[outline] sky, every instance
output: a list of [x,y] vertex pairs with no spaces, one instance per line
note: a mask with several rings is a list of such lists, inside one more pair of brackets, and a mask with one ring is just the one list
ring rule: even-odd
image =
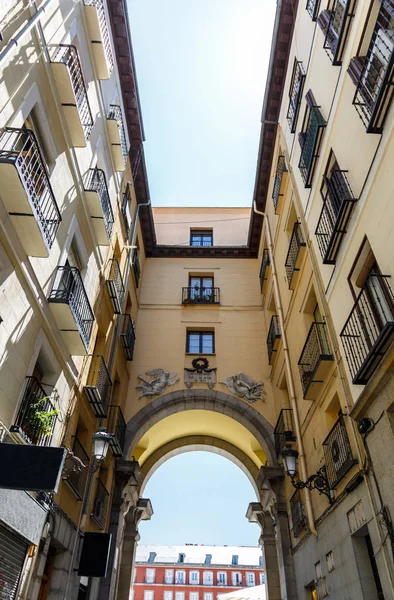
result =
[[150,190],[153,206],[251,206],[255,178],[262,106],[276,4],[274,0],[128,0],[130,22],[146,141],[144,145]]
[[158,544],[181,545],[188,543],[198,543],[208,545],[234,545],[257,546],[260,530],[256,524],[250,524],[245,516],[249,503],[256,501],[256,494],[251,484],[241,469],[223,456],[203,451],[194,451],[172,457],[155,471],[145,487],[142,497],[151,499],[154,513],[150,521],[140,522],[139,529],[142,544]]

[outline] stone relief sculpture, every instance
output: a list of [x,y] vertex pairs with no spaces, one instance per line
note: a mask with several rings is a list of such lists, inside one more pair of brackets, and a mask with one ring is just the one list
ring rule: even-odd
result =
[[146,372],[145,375],[154,378],[148,381],[140,375],[136,378],[143,382],[135,388],[141,390],[140,398],[145,397],[150,397],[162,394],[165,390],[167,386],[174,386],[180,379],[177,375],[177,373],[165,372],[162,368],[157,368]]
[[264,384],[261,382],[257,382],[251,377],[242,372],[234,375],[227,376],[223,382],[233,394],[251,403],[252,403],[259,399],[263,399],[262,397],[265,393],[262,388]]

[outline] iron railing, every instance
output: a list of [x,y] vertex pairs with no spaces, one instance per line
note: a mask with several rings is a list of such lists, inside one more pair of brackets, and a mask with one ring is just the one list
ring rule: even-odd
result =
[[131,219],[130,209],[129,196],[127,192],[128,191],[126,191],[123,196],[121,211],[124,225],[127,239],[129,236],[132,223],[132,217]]
[[267,350],[268,354],[269,364],[273,364],[271,362],[273,357],[273,353],[277,351],[276,348],[276,342],[281,338],[281,334],[279,325],[278,316],[274,314],[271,319],[269,330],[266,343],[267,343]]
[[111,238],[112,230],[114,222],[114,218],[105,175],[103,170],[97,168],[89,170],[85,190],[88,191],[93,191],[98,194],[104,219],[105,228],[109,239]]
[[346,175],[346,171],[338,170],[333,170],[329,178],[326,178],[326,191],[321,212],[315,233],[324,264],[335,264],[336,258],[351,215],[355,202],[358,200],[355,198]]
[[115,120],[118,128],[121,146],[122,154],[125,162],[125,164],[127,160],[128,152],[126,136],[121,108],[119,105],[110,105],[110,110],[108,116],[108,120]]
[[106,417],[108,412],[108,407],[112,390],[112,382],[103,356],[99,355],[89,355],[90,363],[88,375],[84,388],[87,397],[92,406],[95,415],[99,417]]
[[199,287],[182,287],[182,304],[220,304],[220,288],[212,287],[206,287],[203,286]]
[[61,220],[60,214],[37,139],[33,131],[26,129],[5,128],[0,137],[0,162],[13,164],[16,168],[35,218],[46,246],[50,250],[55,239]]
[[120,268],[119,263],[117,259],[110,259],[110,267],[109,274],[107,279],[107,283],[109,291],[115,314],[120,314],[122,311],[123,304],[125,292],[123,281]]
[[300,139],[301,145],[301,153],[299,163],[299,168],[306,188],[310,188],[312,184],[312,181],[315,168],[319,155],[320,144],[324,128],[326,127],[326,122],[323,118],[320,111],[320,107],[316,106],[310,106],[307,123],[305,131],[301,135]]
[[299,268],[297,268],[297,262],[301,247],[303,247],[306,245],[303,237],[301,227],[299,222],[296,222],[294,225],[289,247],[288,253],[286,258],[285,267],[289,288],[290,288],[292,282],[293,276],[295,271],[299,271]]
[[329,0],[327,9],[321,12],[318,18],[318,23],[325,34],[325,38],[323,46],[331,60],[334,66],[338,66],[342,64],[342,59],[347,40],[349,33],[352,17],[354,16],[355,0]]
[[77,48],[72,45],[68,45],[60,44],[53,58],[53,62],[61,63],[65,64],[68,70],[76,102],[76,105],[86,141],[89,139],[93,125],[93,119],[83,76],[83,73]]
[[287,119],[291,133],[295,133],[296,129],[300,106],[305,79],[305,74],[303,70],[302,63],[295,58],[289,92],[289,103],[287,115]]
[[310,16],[312,20],[312,21],[316,21],[320,3],[320,0],[307,0],[306,7],[306,9]]
[[141,272],[139,258],[137,248],[134,252],[132,266],[133,266],[133,270],[136,286],[138,288],[140,280]]
[[394,296],[388,281],[388,277],[375,273],[370,273],[358,296],[347,320],[340,334],[353,383],[358,384],[366,384],[376,369],[394,338]]
[[110,495],[104,484],[102,480],[98,476],[93,506],[91,516],[95,521],[100,529],[105,530]]
[[338,419],[323,443],[323,448],[327,477],[331,489],[334,489],[339,482],[343,477],[356,462],[353,457],[351,448],[346,428],[344,417],[341,415]]
[[296,438],[294,432],[293,413],[292,409],[281,409],[274,431],[274,435],[276,456],[279,457],[286,443],[295,442]]
[[133,360],[133,356],[136,337],[135,334],[134,323],[129,314],[123,314],[122,317],[123,322],[120,335],[126,359],[129,361]]
[[11,431],[18,431],[25,440],[34,445],[49,446],[51,443],[57,417],[57,413],[54,403],[54,396],[56,392],[52,387],[50,393],[46,392],[42,384],[34,376],[26,377],[22,400],[14,426],[11,427]]
[[282,155],[278,157],[278,158],[274,183],[272,195],[273,202],[275,211],[276,211],[279,197],[284,194],[280,194],[280,190],[284,172],[286,171],[285,157]]
[[104,5],[102,0],[84,0],[84,4],[87,6],[94,6],[96,7],[100,30],[102,37],[105,56],[108,67],[109,72],[111,72],[113,68],[114,64],[107,21],[106,19]]
[[83,446],[76,435],[74,439],[72,450],[73,455],[80,461],[78,467],[73,470],[64,478],[79,500],[83,499],[89,467],[89,457]]
[[324,360],[333,360],[328,341],[326,330],[326,323],[322,322],[313,322],[311,326],[299,360],[298,364],[303,392],[305,398],[310,386],[314,380],[314,377],[321,361]]
[[110,447],[113,455],[120,458],[123,454],[123,450],[125,441],[126,429],[126,423],[122,411],[120,407],[116,405],[109,405],[109,412],[107,429],[108,433],[114,434],[110,441]]
[[68,304],[76,324],[86,350],[88,350],[91,335],[94,321],[94,316],[84,286],[79,269],[69,265],[57,266],[57,268],[53,286],[47,301],[53,303],[61,303]]
[[366,128],[368,133],[382,133],[384,123],[392,102],[394,91],[394,13],[393,0],[381,0],[379,11],[366,56],[358,58],[362,66],[357,85],[353,103]]
[[293,533],[294,537],[298,537],[302,530],[307,528],[307,521],[301,497],[301,493],[300,490],[296,490],[290,500],[290,506],[292,521],[293,529]]
[[266,273],[267,269],[270,265],[270,261],[269,252],[267,248],[263,249],[260,271],[259,275],[260,283],[260,289],[262,290],[264,283],[266,280]]

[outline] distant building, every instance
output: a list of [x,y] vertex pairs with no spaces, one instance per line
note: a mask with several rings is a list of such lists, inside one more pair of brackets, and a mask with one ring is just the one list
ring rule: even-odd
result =
[[172,546],[138,545],[133,590],[133,600],[217,600],[218,595],[226,592],[244,587],[264,584],[264,571],[261,547],[223,546],[214,546],[196,545]]

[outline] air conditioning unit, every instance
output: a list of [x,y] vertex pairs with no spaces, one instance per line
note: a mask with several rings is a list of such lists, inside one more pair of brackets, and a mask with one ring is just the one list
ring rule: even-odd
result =
[[377,32],[375,40],[371,50],[365,70],[362,77],[362,83],[369,93],[374,102],[376,99],[381,85],[394,48],[394,30],[380,28]]

